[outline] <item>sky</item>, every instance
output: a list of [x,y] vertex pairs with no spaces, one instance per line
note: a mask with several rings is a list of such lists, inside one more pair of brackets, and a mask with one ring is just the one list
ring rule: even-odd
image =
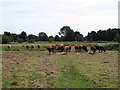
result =
[[109,28],[118,28],[118,1],[120,0],[0,0],[0,33],[3,34],[5,30],[6,31],[19,34],[23,31],[28,32],[26,33],[31,34],[38,35],[39,32],[44,32],[48,35],[57,35],[60,30],[63,26],[68,26],[75,31],[79,31],[81,33],[85,36],[91,31],[105,30]]

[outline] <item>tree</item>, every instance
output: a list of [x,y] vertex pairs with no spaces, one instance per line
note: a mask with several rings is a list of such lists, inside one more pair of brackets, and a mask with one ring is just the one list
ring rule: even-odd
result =
[[19,36],[19,38],[23,40],[23,42],[27,41],[27,36],[26,32],[23,31]]
[[39,40],[42,41],[48,41],[48,36],[45,34],[47,33],[41,32],[39,34]]
[[61,28],[59,34],[60,35],[62,35],[60,36],[65,38],[65,41],[74,41],[75,39],[74,35],[74,31],[68,26],[65,26]]
[[83,39],[83,35],[79,33],[81,32],[77,31],[76,31],[74,35],[75,35],[75,41],[82,41]]
[[20,38],[17,40],[18,43],[22,43],[23,41],[24,40]]
[[2,44],[6,44],[10,42],[10,38],[8,36],[4,35],[2,37]]
[[31,40],[38,41],[38,37],[32,34],[31,34],[29,35],[28,36],[28,41]]
[[60,38],[57,34],[54,38],[55,41],[60,41]]
[[116,37],[115,38],[115,42],[116,40],[119,44],[120,42],[120,34],[117,33]]
[[49,42],[53,42],[54,40],[53,36],[49,36],[48,38]]
[[29,41],[28,39],[28,43],[34,43],[35,42],[34,39],[30,39]]
[[4,32],[4,36],[5,35],[9,37],[11,36],[11,33],[9,32]]

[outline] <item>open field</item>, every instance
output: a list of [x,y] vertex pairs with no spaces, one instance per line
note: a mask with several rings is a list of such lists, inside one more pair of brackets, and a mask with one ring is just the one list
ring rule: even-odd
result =
[[3,61],[3,88],[118,88],[118,52],[116,51],[109,51],[101,53],[97,53],[93,55],[90,54],[85,52],[83,53],[75,53],[72,49],[72,52],[71,52],[66,55],[61,55],[61,53],[60,52],[49,56],[47,51],[3,51],[3,57],[2,55]]

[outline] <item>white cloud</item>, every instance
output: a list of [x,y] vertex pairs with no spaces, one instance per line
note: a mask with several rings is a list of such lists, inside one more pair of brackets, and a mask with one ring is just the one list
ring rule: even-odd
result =
[[65,25],[69,25],[73,30],[78,30],[85,35],[91,30],[95,30],[111,28],[117,28],[117,22],[118,18],[117,11],[117,6],[118,0],[9,0],[11,1],[6,0],[5,0],[0,1],[0,2],[4,3],[2,5],[2,12],[0,12],[0,14],[2,13],[3,22],[0,22],[1,25],[3,25],[2,28],[5,29],[13,31],[20,32],[20,30],[25,30],[29,33],[30,32],[34,34],[38,34],[41,31],[43,31],[50,35],[55,34],[53,35],[58,34],[60,28]]

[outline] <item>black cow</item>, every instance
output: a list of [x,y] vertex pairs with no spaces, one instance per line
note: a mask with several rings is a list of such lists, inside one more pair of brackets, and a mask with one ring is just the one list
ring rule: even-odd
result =
[[105,48],[102,46],[95,46],[97,51],[98,49],[100,53],[101,52],[103,51],[106,52]]
[[82,47],[84,51],[88,52],[87,46],[84,46]]

